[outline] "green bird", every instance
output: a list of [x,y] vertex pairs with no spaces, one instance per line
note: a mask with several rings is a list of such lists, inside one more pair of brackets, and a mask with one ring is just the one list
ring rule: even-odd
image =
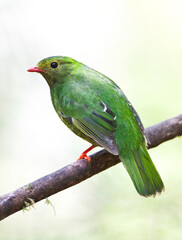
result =
[[119,87],[111,79],[87,66],[69,57],[57,56],[46,58],[40,61],[37,66],[28,70],[30,72],[38,72],[45,78],[50,88],[51,97],[54,108],[60,118],[75,134],[91,143],[92,146],[83,152],[79,159],[86,158],[89,162],[91,158],[87,156],[87,153],[96,146],[102,147],[112,154],[119,156],[130,176],[138,193],[146,197],[151,195],[155,196],[157,192],[161,192],[164,188],[163,182],[150,157],[146,147],[144,128],[138,115],[133,107]]

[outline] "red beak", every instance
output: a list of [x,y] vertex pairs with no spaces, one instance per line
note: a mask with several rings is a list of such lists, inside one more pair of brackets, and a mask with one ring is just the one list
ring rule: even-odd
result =
[[42,73],[44,71],[41,69],[36,68],[38,67],[34,67],[29,69],[26,71],[31,72],[35,72]]

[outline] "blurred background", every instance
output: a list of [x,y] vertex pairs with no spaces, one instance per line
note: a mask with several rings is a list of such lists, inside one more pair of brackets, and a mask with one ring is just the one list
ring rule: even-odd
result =
[[[90,1],[78,0],[60,1],[33,0],[29,1],[13,0],[0,0],[0,76],[1,80],[0,89],[0,195],[5,194],[58,169],[76,160],[79,155],[89,144],[76,136],[68,129],[61,122],[53,109],[47,84],[41,75],[26,72],[28,68],[35,66],[43,58],[55,55],[69,56],[103,73],[115,81],[121,88],[132,103],[139,114],[145,127],[150,126],[181,113],[182,97],[181,91],[182,85],[182,70],[181,66],[182,50],[182,2],[178,0],[111,0],[94,0]],[[137,194],[130,179],[121,163],[82,183],[48,198],[56,209],[56,216],[53,208],[42,201],[36,204],[34,209],[25,213],[21,211],[7,218],[0,223],[0,240],[13,240],[56,239],[73,240],[128,239],[142,240],[163,239],[181,239],[182,235],[182,172],[182,138],[177,138],[150,150],[151,156],[165,183],[166,191],[161,196],[146,199]]]

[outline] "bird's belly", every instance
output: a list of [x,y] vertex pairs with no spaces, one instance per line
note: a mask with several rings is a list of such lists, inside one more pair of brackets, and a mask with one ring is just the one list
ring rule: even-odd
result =
[[99,145],[91,138],[86,135],[73,125],[72,120],[72,118],[71,117],[67,117],[60,111],[56,113],[58,113],[58,115],[64,124],[73,132],[78,136],[87,141],[91,143],[92,145],[97,146]]

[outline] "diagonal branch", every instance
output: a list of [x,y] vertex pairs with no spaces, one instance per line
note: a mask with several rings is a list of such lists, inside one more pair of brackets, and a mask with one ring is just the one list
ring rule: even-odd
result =
[[[26,204],[32,204],[33,202],[37,202],[50,196],[56,193],[79,183],[104,170],[120,162],[120,158],[109,153],[105,150],[102,150],[92,155],[91,156],[91,163],[88,163],[88,161],[83,159],[79,161],[74,162],[54,172],[39,179],[16,190],[0,197],[0,220],[1,220],[18,211],[22,209],[28,205]],[[149,148],[153,148],[166,141],[182,135],[182,114],[175,117],[162,122],[150,127],[146,128],[146,134],[150,142]]]

